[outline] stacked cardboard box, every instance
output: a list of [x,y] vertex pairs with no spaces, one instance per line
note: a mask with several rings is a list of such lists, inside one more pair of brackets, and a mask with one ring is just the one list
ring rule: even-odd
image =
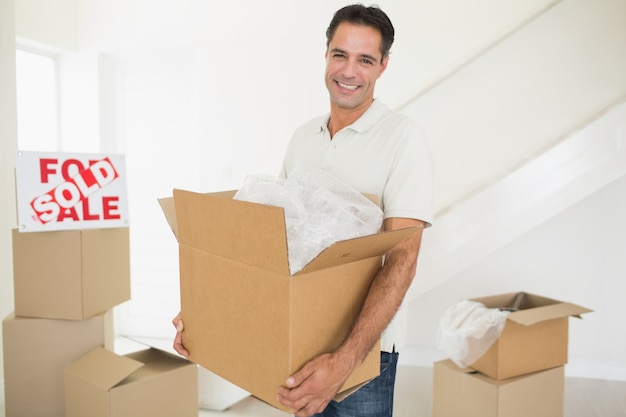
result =
[[458,367],[450,360],[435,362],[434,368],[433,401],[433,417],[460,417],[558,417],[563,415],[563,385],[564,379],[562,366],[526,375],[503,380],[496,380],[476,371],[467,368],[463,369]]
[[5,409],[7,417],[36,416],[64,417],[64,368],[89,350],[106,344],[110,341],[105,334],[109,319],[106,314],[98,315],[86,320],[65,320],[17,317],[13,313],[3,320],[3,344],[5,395]]
[[109,229],[95,229],[21,233],[17,230],[13,230],[13,244],[15,315],[19,317],[28,317],[71,320],[84,320],[106,311],[130,298],[130,269],[129,228],[111,228]]
[[133,415],[197,417],[198,409],[198,389],[197,366],[179,357],[154,349],[146,349],[123,356],[113,353],[113,336],[111,308],[130,299],[130,257],[128,228],[96,229],[23,233],[13,230],[15,312],[3,320],[3,340],[5,375],[5,404],[7,417],[54,417],[96,415],[111,417]]
[[474,299],[489,308],[506,309],[519,302],[508,316],[503,330],[498,339],[482,357],[470,365],[470,369],[461,369],[449,360],[436,362],[434,368],[433,417],[473,416],[490,417],[518,417],[531,415],[537,417],[557,417],[563,415],[563,399],[564,367],[568,359],[568,320],[570,316],[577,317],[592,310],[572,304],[528,293],[513,293]]
[[98,229],[20,233],[17,229],[13,231],[13,254],[15,311],[3,320],[3,337],[6,417],[23,416],[65,417],[64,368],[96,347],[113,348],[112,319],[110,309],[130,298],[129,228]]

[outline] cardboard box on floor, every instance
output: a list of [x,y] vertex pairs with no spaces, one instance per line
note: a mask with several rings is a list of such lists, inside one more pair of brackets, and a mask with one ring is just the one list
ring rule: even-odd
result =
[[[198,370],[198,398],[199,408],[218,411],[224,411],[238,402],[250,396],[250,394],[238,387],[197,364]],[[135,344],[134,350],[126,350],[125,353],[129,353],[133,351],[143,350],[147,346],[152,347],[164,352],[168,352],[173,355],[180,356],[173,347],[172,339],[127,336],[123,339],[126,344]]]
[[[592,311],[583,307],[528,293],[524,293],[519,310],[510,313],[500,337],[483,356],[469,366],[497,380],[509,378],[559,366],[566,364],[568,359],[568,318],[572,316],[580,318],[580,314]],[[519,293],[505,294],[473,299],[490,308],[505,308],[512,305]]]
[[[381,255],[417,230],[407,229],[338,242],[321,253],[301,271],[293,276],[289,274],[285,220],[282,208],[231,199],[235,191],[207,194],[175,190],[173,198],[159,200],[167,219],[179,242],[182,317],[185,323],[184,342],[191,354],[190,359],[275,407],[287,411],[276,399],[277,390],[291,374],[317,355],[334,350],[341,342],[362,306],[371,282],[381,265]],[[379,375],[379,347],[378,343],[360,367],[351,375],[341,391],[346,391]]]
[[103,346],[111,349],[113,345],[112,314],[108,312],[103,315],[99,315],[86,320],[77,321],[14,317],[13,313],[2,321],[3,341],[5,402],[7,417],[14,416],[43,417],[65,417],[63,378],[64,368],[72,362],[96,347]]
[[462,369],[458,367],[450,360],[435,362],[433,372],[433,417],[556,417],[563,416],[564,410],[564,370],[563,366],[501,381],[496,380],[469,369]]
[[13,229],[14,290],[15,312],[16,316],[76,320],[83,320],[94,316],[130,299],[130,269],[129,232],[128,228],[113,228],[109,229],[98,229],[21,233]]
[[198,407],[197,365],[179,357],[151,348],[121,356],[102,348],[95,348],[65,368],[65,399],[66,417],[82,417],[86,416],[105,417],[139,416],[162,417],[198,417]]

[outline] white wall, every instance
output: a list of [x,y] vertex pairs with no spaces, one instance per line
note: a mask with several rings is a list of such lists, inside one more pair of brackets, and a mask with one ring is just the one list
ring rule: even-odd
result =
[[[17,120],[15,94],[16,89],[15,72],[15,27],[13,19],[14,11],[14,2],[9,0],[0,2],[0,63],[0,118],[0,196],[0,259],[0,318],[4,319],[13,309],[13,280],[11,230],[16,224],[16,217],[14,183],[14,157],[17,147]],[[0,375],[3,375],[4,365],[0,362]],[[4,395],[3,388],[0,392],[0,400]],[[0,353],[1,349],[2,335],[0,335]],[[0,386],[4,387],[1,379]]]
[[565,0],[556,4],[483,52],[444,79],[438,86],[417,96],[402,110],[418,119],[431,139],[434,159],[438,209],[446,208],[503,176],[515,168],[545,151],[573,132],[583,127],[609,108],[626,97],[626,2],[619,0]]
[[15,12],[7,16],[15,16],[16,35],[23,40],[50,48],[68,51],[74,51],[77,47],[77,37],[76,12],[77,4],[76,0],[55,0],[51,1],[29,0],[15,0]]
[[[626,379],[626,359],[614,352],[626,351],[623,333],[612,331],[626,315],[626,307],[613,298],[616,293],[623,293],[624,260],[618,256],[606,257],[607,252],[626,251],[626,245],[619,228],[624,225],[619,213],[626,196],[614,188],[607,194],[599,194],[626,175],[624,102],[626,98],[626,2],[605,0],[592,3],[574,0],[560,2],[458,70],[438,86],[418,97],[404,109],[419,118],[433,141],[435,160],[439,162],[438,191],[444,192],[443,201],[454,202],[439,216],[434,228],[425,234],[423,260],[411,293],[412,300],[407,315],[408,345],[415,348],[409,361],[428,363],[436,353],[434,328],[444,309],[461,298],[513,291],[531,291],[596,309],[595,318],[573,323],[569,374]],[[601,223],[614,224],[613,231],[596,228],[596,213],[603,213]],[[597,342],[599,338],[614,353],[608,354]],[[466,192],[464,198],[454,197],[455,192]],[[575,211],[575,207],[586,207],[587,212]],[[548,225],[561,224],[560,229]]]
[[581,305],[595,311],[584,315],[582,320],[570,318],[570,361],[565,371],[570,375],[626,380],[626,333],[624,327],[626,308],[622,300],[626,290],[626,220],[623,215],[626,209],[626,175],[622,177],[548,221],[538,225],[524,236],[502,247],[484,259],[467,268],[450,279],[414,300],[409,308],[408,344],[416,349],[412,354],[423,356],[411,358],[416,364],[431,360],[436,343],[436,331],[439,319],[447,308],[462,299],[512,292],[525,291]]
[[77,152],[99,152],[102,148],[100,137],[101,121],[99,81],[100,71],[100,57],[96,54],[65,52],[56,56],[59,76],[60,138],[60,145],[62,150]]

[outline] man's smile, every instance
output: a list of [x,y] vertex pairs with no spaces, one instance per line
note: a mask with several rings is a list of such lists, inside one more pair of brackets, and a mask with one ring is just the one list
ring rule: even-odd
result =
[[342,83],[338,81],[336,81],[337,85],[342,88],[345,89],[353,91],[357,89],[360,86],[356,85],[350,85]]

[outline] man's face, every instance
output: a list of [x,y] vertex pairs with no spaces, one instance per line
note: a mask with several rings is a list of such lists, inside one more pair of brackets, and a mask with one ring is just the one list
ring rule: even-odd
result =
[[332,104],[344,109],[352,109],[367,108],[373,99],[376,80],[380,77],[387,67],[388,56],[381,62],[382,56],[380,50],[382,39],[379,31],[369,26],[361,26],[343,22],[337,28],[335,33],[328,46],[326,53],[326,66],[325,81]]

